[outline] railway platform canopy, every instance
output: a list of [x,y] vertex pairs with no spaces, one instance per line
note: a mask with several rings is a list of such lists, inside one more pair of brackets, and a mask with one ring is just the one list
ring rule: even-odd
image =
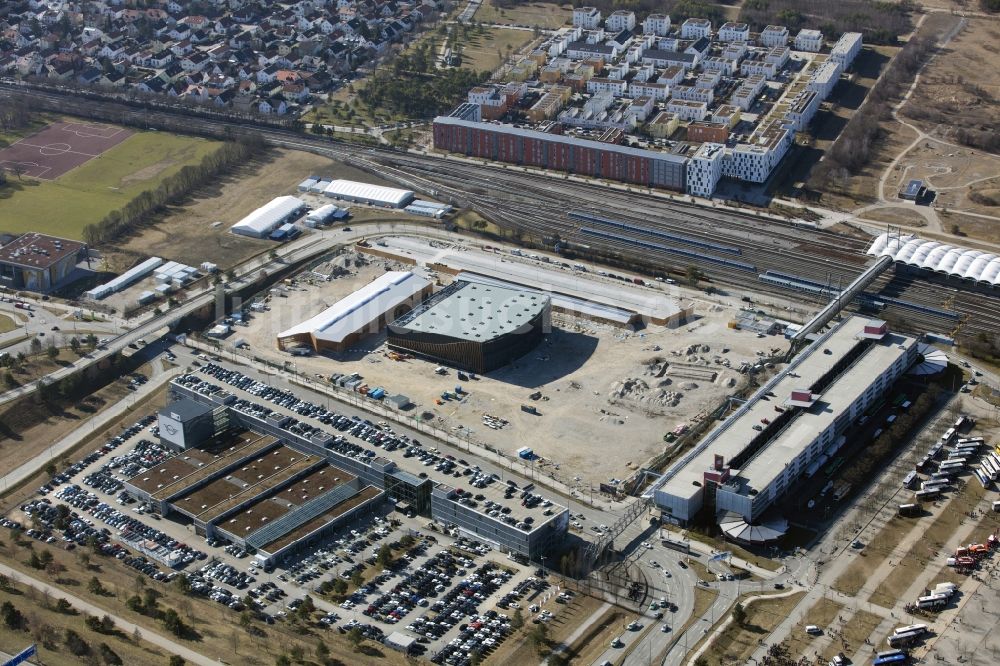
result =
[[921,239],[913,235],[903,235],[896,233],[884,233],[877,237],[867,251],[868,255],[879,257],[887,256],[898,262],[911,266],[961,278],[992,286],[1000,286],[1000,255],[979,250],[952,245],[938,241]]

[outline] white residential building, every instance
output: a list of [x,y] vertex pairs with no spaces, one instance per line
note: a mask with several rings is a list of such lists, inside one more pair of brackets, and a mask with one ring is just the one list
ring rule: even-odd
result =
[[807,90],[815,92],[824,100],[828,97],[839,80],[840,75],[842,71],[842,67],[838,62],[828,61],[821,65],[811,77],[807,84]]
[[767,25],[760,35],[760,44],[766,47],[783,46],[787,44],[789,37],[789,32],[786,26]]
[[643,33],[660,36],[666,36],[669,32],[671,28],[671,20],[669,15],[661,14],[649,14],[643,22]]
[[674,114],[682,120],[689,121],[703,121],[707,113],[707,104],[704,102],[700,102],[678,99],[672,99],[667,102],[665,109],[668,112]]
[[593,7],[580,7],[573,10],[573,25],[585,29],[592,30],[598,28],[601,23],[602,14],[599,10]]
[[710,20],[702,18],[689,18],[681,25],[681,37],[684,39],[697,39],[703,37],[710,38],[712,30],[712,24]]
[[722,175],[722,167],[724,159],[724,145],[716,143],[703,143],[688,161],[686,168],[686,189],[689,194],[704,197],[711,197],[716,188],[718,182]]
[[616,33],[625,30],[633,30],[636,25],[636,17],[634,12],[623,10],[617,10],[607,17],[605,24],[606,28],[609,32]]
[[749,25],[745,23],[727,22],[721,26],[718,32],[718,40],[724,42],[745,42],[749,41],[750,35]]
[[686,74],[686,70],[680,66],[675,65],[666,67],[661,73],[657,79],[657,83],[663,83],[672,86],[680,85]]
[[772,63],[779,69],[783,67],[788,61],[790,54],[790,49],[786,46],[774,46],[764,55],[764,61],[768,63]]
[[705,71],[698,76],[695,82],[695,88],[713,89],[721,82],[722,74],[718,71]]
[[712,103],[714,99],[714,91],[710,88],[701,88],[693,86],[682,85],[673,87],[671,94],[672,98],[680,100],[685,100],[697,102],[702,102],[708,105]]
[[629,95],[634,98],[647,96],[657,101],[663,101],[669,98],[670,94],[670,86],[664,83],[645,81],[639,81],[633,80],[628,89]]
[[734,42],[726,45],[722,50],[721,57],[738,62],[744,58],[749,48],[746,42]]
[[615,97],[621,97],[625,95],[628,83],[624,80],[599,77],[595,77],[587,81],[587,90],[591,93],[599,93],[604,92],[609,93]]
[[790,129],[774,123],[767,128],[752,135],[748,143],[737,144],[728,155],[723,164],[723,175],[745,181],[760,183],[765,182],[786,153],[794,138],[794,132]]
[[814,29],[802,29],[795,38],[794,43],[795,50],[811,52],[820,52],[824,41],[822,32]]
[[704,71],[709,72],[717,72],[725,76],[732,76],[737,67],[737,61],[717,56],[712,56],[702,61],[701,65]]
[[761,75],[769,79],[774,78],[779,68],[774,63],[766,61],[762,59],[746,59],[740,65],[740,71],[743,76]]
[[743,111],[748,111],[756,98],[757,94],[751,86],[743,85],[736,90],[730,98],[729,102]]
[[818,110],[822,99],[816,92],[810,90],[806,90],[797,94],[789,103],[789,107],[785,114],[784,119],[795,131],[804,131]]
[[860,51],[863,44],[861,33],[852,32],[843,34],[832,49],[829,57],[829,61],[838,62],[846,70]]

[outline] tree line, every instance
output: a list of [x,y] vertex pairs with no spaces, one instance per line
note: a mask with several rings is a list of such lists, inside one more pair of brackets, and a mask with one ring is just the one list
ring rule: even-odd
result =
[[444,70],[434,74],[416,74],[407,72],[393,73],[383,71],[373,75],[357,96],[370,109],[380,108],[412,118],[428,118],[451,109],[466,96],[468,89],[490,76],[489,72],[478,73],[467,69],[462,68]]
[[94,245],[116,241],[138,229],[166,206],[179,204],[192,192],[209,180],[218,178],[260,154],[265,146],[263,139],[259,137],[245,137],[224,143],[218,150],[204,157],[199,164],[185,166],[175,174],[164,179],[156,188],[142,192],[120,209],[108,213],[101,221],[85,226],[82,237],[87,244]]
[[827,38],[836,37],[845,32],[859,32],[863,34],[865,43],[894,44],[900,35],[909,33],[913,27],[910,15],[916,8],[910,0],[897,2],[862,0],[840,0],[836,2],[826,2],[822,0],[747,0],[740,9],[739,19],[758,31],[771,24],[785,25],[793,34],[803,28],[812,28],[821,30]]
[[26,127],[30,124],[34,117],[34,113],[26,98],[20,95],[11,95],[13,96],[0,98],[0,130],[7,131],[19,129]]
[[858,173],[870,160],[879,136],[881,122],[891,119],[891,108],[895,100],[901,96],[936,44],[936,36],[916,35],[903,47],[881,77],[873,86],[861,107],[857,110],[819,164],[813,169],[811,180],[823,189],[822,185],[846,182],[849,176]]

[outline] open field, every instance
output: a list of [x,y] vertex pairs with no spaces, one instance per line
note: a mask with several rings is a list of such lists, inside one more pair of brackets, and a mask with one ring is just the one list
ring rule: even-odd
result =
[[7,185],[0,188],[0,230],[12,233],[35,231],[80,240],[84,226],[102,219],[106,214],[123,206],[140,193],[156,187],[164,178],[177,172],[185,165],[197,163],[217,146],[217,142],[161,132],[138,132],[102,154],[53,181],[41,182],[26,176],[21,179],[9,176]]
[[943,547],[965,520],[966,514],[979,503],[986,491],[977,483],[973,481],[965,486],[925,530],[921,539],[915,543],[906,554],[893,564],[892,570],[870,596],[869,601],[887,608],[893,608],[904,596],[906,592],[922,571],[934,561],[943,562],[946,556]]
[[[552,332],[540,346],[518,361],[471,382],[463,382],[464,398],[436,404],[441,392],[454,390],[455,377],[435,375],[437,363],[416,359],[397,362],[385,355],[385,334],[369,336],[342,354],[313,356],[307,361],[309,374],[359,373],[367,384],[408,395],[417,406],[410,414],[444,429],[464,433],[511,455],[519,446],[529,446],[543,459],[535,461],[533,473],[557,475],[564,464],[579,474],[581,491],[610,478],[624,478],[664,447],[664,432],[708,409],[743,380],[735,368],[775,342],[726,327],[732,313],[719,306],[696,302],[696,321],[676,330],[651,326],[637,333],[555,313]],[[365,285],[388,268],[405,268],[400,262],[372,260],[352,252],[334,258],[330,263],[350,270],[351,275],[328,282],[304,281],[271,303],[272,311],[255,314],[238,335],[246,340],[253,355],[281,366],[293,358],[275,347],[277,334],[316,314]],[[695,381],[653,369],[664,362],[680,373],[692,363],[714,372],[713,378]],[[629,452],[613,461],[607,460],[605,442],[618,440],[626,423],[629,429]],[[537,402],[538,416],[519,410],[536,390],[543,395]],[[509,421],[502,430],[489,429],[482,423],[487,413]],[[733,370],[712,361],[727,359]],[[677,297],[695,296],[678,289]],[[629,389],[621,388],[627,378]]]
[[704,654],[710,664],[727,663],[744,663],[758,646],[758,641],[767,636],[794,609],[805,594],[804,592],[797,592],[787,596],[750,602],[745,605],[746,619],[741,626],[732,621],[722,633],[712,640]]
[[[993,243],[1000,242],[1000,221],[976,217],[952,211],[940,213],[943,228],[947,233],[957,231],[959,235]],[[1000,211],[997,211],[997,217],[1000,217]]]
[[883,222],[895,225],[899,225],[916,228],[924,227],[927,224],[926,219],[915,210],[912,204],[908,204],[901,202],[899,206],[880,208],[863,212],[858,216],[862,219]]
[[279,195],[297,194],[296,185],[311,174],[359,180],[379,184],[386,184],[377,178],[345,165],[311,153],[295,151],[274,151],[217,183],[206,184],[189,203],[175,209],[125,242],[121,249],[145,255],[151,254],[196,265],[204,261],[216,262],[223,270],[255,254],[267,251],[275,246],[272,242],[230,234],[229,228],[241,218]]
[[1000,38],[1000,26],[997,22],[976,17],[970,17],[966,26],[934,59],[921,73],[920,84],[901,112],[914,120],[923,130],[943,136],[953,141],[957,130],[993,130],[1000,125],[1000,82],[995,74],[1000,65],[1000,49],[997,45]]
[[[38,655],[32,662],[52,666],[77,666],[87,659],[72,655],[64,642],[65,630],[71,629],[81,636],[90,646],[90,655],[99,655],[99,645],[105,644],[127,664],[166,664],[170,655],[161,648],[116,629],[107,635],[95,632],[85,625],[83,614],[76,611],[62,613],[55,609],[56,598],[46,598],[34,588],[22,583],[12,582],[7,589],[0,589],[0,603],[10,603],[28,619],[26,630],[15,630],[0,624],[0,648],[12,654],[34,642],[38,645]],[[14,548],[6,545],[0,549],[0,555],[9,556]],[[36,636],[44,638],[37,641]]]
[[803,655],[807,656],[814,650],[809,646],[818,639],[805,631],[806,625],[815,625],[821,628],[825,634],[831,633],[831,626],[844,606],[828,598],[823,597],[817,600],[805,613],[802,619],[791,629],[789,637],[785,642],[789,649],[789,654],[793,658]]
[[19,326],[14,320],[14,319],[7,315],[0,315],[0,333],[7,333],[14,330]]
[[851,654],[860,648],[882,621],[881,616],[862,610],[858,610],[845,622],[841,631],[840,639],[834,638],[820,654],[824,660],[831,660],[833,656],[842,651],[846,654]]
[[[894,516],[889,519],[876,536],[870,538],[864,550],[855,553],[854,559],[837,579],[831,587],[848,596],[856,596],[871,575],[893,552],[899,543],[919,524],[929,520],[929,516],[917,519]],[[946,508],[940,515],[948,512]]]
[[489,28],[483,36],[473,36],[468,42],[458,44],[462,47],[462,66],[479,72],[486,71],[492,72],[512,55],[517,53],[534,37],[530,31],[500,28]]
[[492,0],[484,0],[474,16],[472,21],[488,24],[509,24],[552,29],[571,24],[572,10],[571,5],[559,5],[555,3],[536,2],[520,4],[507,8],[497,8]]
[[749,551],[734,543],[718,538],[712,538],[698,532],[692,531],[685,531],[682,535],[686,538],[697,540],[710,545],[720,551],[724,550],[729,551],[736,557],[747,561],[762,568],[772,571],[776,571],[781,567],[780,563],[768,558],[760,556]]

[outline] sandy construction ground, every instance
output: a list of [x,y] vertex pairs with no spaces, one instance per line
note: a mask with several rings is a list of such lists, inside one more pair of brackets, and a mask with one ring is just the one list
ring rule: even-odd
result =
[[[682,294],[685,299],[695,298],[696,318],[691,324],[672,330],[654,326],[637,333],[553,313],[553,331],[539,347],[516,362],[476,380],[459,382],[453,372],[444,377],[434,373],[437,364],[421,360],[393,361],[385,355],[385,334],[365,338],[358,347],[338,356],[293,357],[276,349],[277,333],[321,311],[389,269],[406,268],[394,262],[380,259],[373,262],[350,251],[329,262],[350,272],[348,276],[310,284],[303,280],[280,296],[270,296],[270,311],[257,314],[231,337],[246,339],[254,355],[279,363],[294,363],[297,370],[327,377],[333,373],[360,373],[367,384],[409,396],[418,406],[409,413],[414,417],[434,418],[438,425],[486,442],[510,454],[527,445],[546,460],[540,465],[571,483],[577,475],[582,485],[623,477],[664,449],[663,436],[681,423],[689,423],[732,391],[743,377],[737,370],[741,362],[756,360],[756,351],[785,346],[784,339],[766,338],[727,328],[736,308],[698,300],[696,291]],[[468,393],[464,399],[436,404],[442,391],[453,391],[457,383]],[[482,421],[486,413],[510,422],[500,430],[489,429]],[[521,404],[536,406],[539,416],[520,411]],[[542,395],[537,401],[528,397],[537,391]]]

